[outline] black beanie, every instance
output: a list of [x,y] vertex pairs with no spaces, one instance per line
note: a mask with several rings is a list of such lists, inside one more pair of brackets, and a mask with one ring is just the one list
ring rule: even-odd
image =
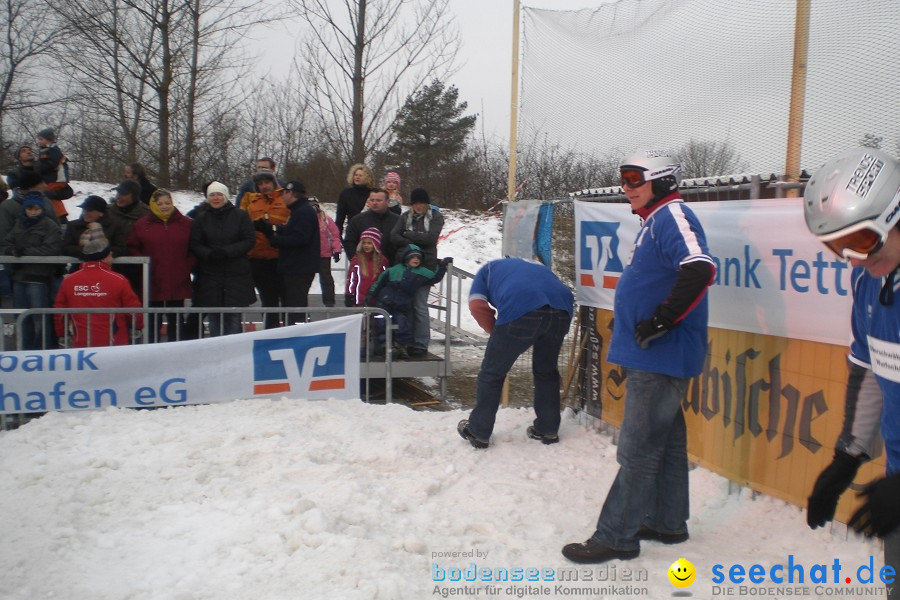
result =
[[411,191],[410,198],[410,204],[423,203],[430,204],[430,198],[428,192],[423,188],[416,188]]
[[51,128],[46,128],[41,130],[37,133],[37,137],[43,138],[51,142],[56,142],[56,136],[55,131]]

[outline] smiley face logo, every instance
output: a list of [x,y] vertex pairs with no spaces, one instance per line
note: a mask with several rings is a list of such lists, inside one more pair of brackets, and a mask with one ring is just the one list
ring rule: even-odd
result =
[[669,579],[673,586],[681,588],[686,588],[690,586],[696,578],[696,570],[693,564],[684,558],[680,558],[669,567],[667,574]]

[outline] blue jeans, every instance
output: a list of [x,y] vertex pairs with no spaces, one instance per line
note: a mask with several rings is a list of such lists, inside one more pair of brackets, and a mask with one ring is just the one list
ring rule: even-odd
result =
[[12,295],[12,284],[8,268],[0,269],[0,296]]
[[604,503],[593,539],[615,550],[634,550],[640,547],[636,536],[642,524],[658,532],[675,534],[686,532],[689,512],[688,470],[685,422],[681,405],[689,380],[644,371],[627,369],[625,410],[617,451],[617,458],[620,468]]
[[476,405],[469,417],[469,431],[479,439],[488,440],[491,436],[500,402],[504,379],[519,356],[530,348],[534,348],[533,354],[534,408],[537,417],[534,422],[535,429],[542,434],[557,434],[560,422],[560,377],[557,366],[560,349],[564,338],[568,331],[571,317],[566,311],[554,309],[545,306],[526,314],[512,322],[496,326],[490,336],[477,380]]
[[413,310],[413,340],[411,345],[415,347],[427,350],[430,342],[430,319],[428,305],[428,300],[431,286],[424,286],[417,289],[415,293],[412,306]]
[[[23,322],[21,346],[23,350],[39,350],[52,348],[52,315],[34,315],[26,318]],[[14,307],[18,309],[41,308],[47,308],[51,307],[50,296],[50,284],[44,283],[13,281],[13,297]]]
[[[393,310],[390,311],[393,330],[392,344],[406,346],[413,344],[412,324],[412,320],[409,313]],[[379,347],[384,347],[386,339],[385,319],[376,317],[375,322],[376,342]],[[382,306],[378,308],[386,308]]]

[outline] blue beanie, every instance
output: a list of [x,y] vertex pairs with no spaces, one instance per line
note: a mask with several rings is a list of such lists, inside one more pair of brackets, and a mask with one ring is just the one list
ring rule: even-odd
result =
[[24,198],[22,206],[26,209],[33,206],[39,206],[43,211],[44,207],[44,198],[42,194],[38,193],[29,193]]

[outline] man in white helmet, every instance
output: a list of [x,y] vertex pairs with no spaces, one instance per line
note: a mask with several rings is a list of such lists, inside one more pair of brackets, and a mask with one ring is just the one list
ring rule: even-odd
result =
[[626,367],[626,406],[616,454],[620,469],[605,501],[594,534],[585,542],[568,544],[561,551],[566,558],[582,564],[637,558],[642,540],[673,544],[688,540],[689,493],[685,422],[681,406],[690,378],[700,373],[707,353],[707,289],[714,279],[715,269],[700,222],[678,193],[680,164],[665,151],[644,150],[631,155],[620,167],[623,189],[634,213],[642,219],[633,254],[617,285],[614,304],[614,325],[607,361]]
[[808,501],[807,522],[811,528],[822,526],[833,518],[839,498],[852,482],[861,463],[871,457],[873,442],[880,426],[887,457],[887,476],[868,485],[862,493],[865,499],[863,506],[852,515],[848,525],[864,535],[884,538],[885,564],[900,569],[900,393],[900,305],[894,297],[898,284],[896,276],[900,261],[900,163],[890,155],[872,148],[859,148],[842,153],[824,164],[808,182],[804,195],[804,207],[807,226],[813,234],[838,256],[850,262],[853,304],[851,319],[852,337],[848,359],[849,374],[845,397],[844,424],[836,445],[833,461],[818,477]]

